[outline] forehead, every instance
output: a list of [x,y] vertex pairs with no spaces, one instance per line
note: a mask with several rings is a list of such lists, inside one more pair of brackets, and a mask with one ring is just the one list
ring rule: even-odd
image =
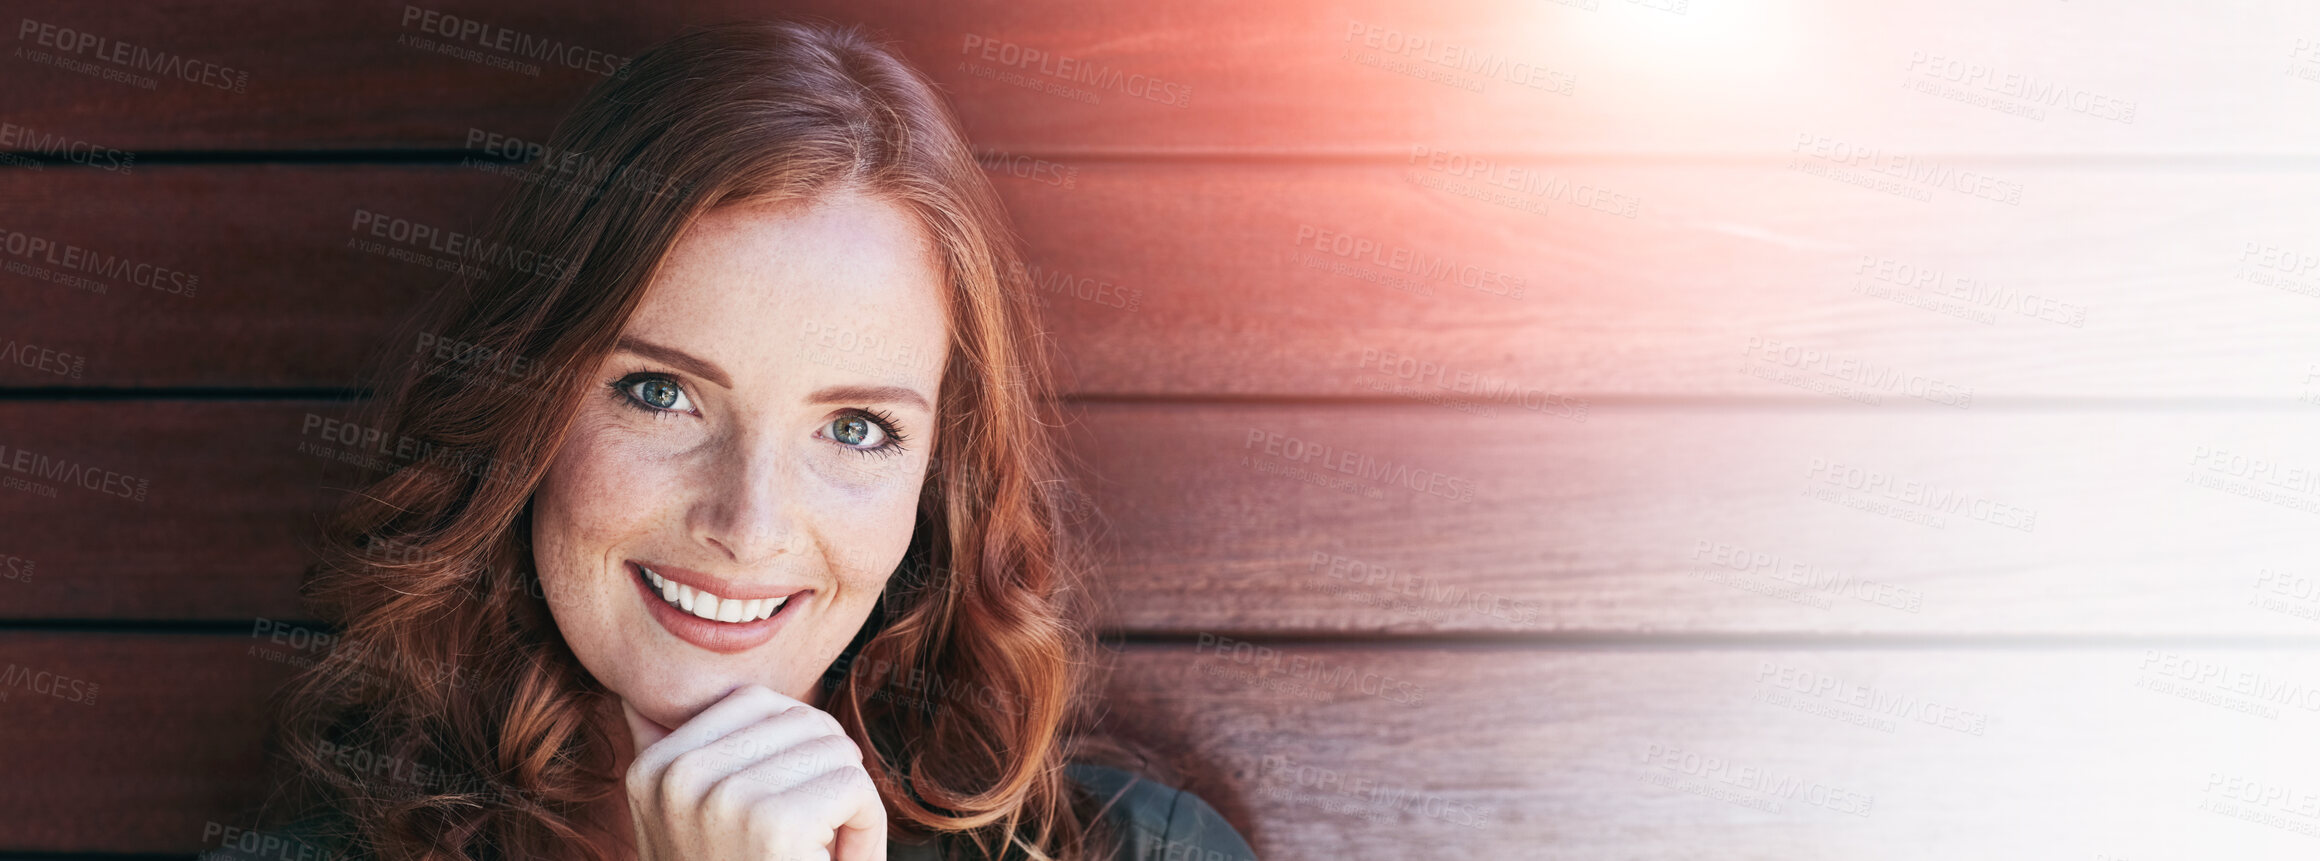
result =
[[848,191],[803,200],[722,207],[705,213],[676,241],[624,335],[680,349],[722,366],[739,389],[761,386],[811,387],[837,381],[905,385],[934,397],[948,336],[946,284],[937,248],[915,216],[896,203]]

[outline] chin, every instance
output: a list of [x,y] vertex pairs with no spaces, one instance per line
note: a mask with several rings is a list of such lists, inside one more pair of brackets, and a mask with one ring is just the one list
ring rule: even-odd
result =
[[[613,690],[641,714],[669,729],[677,728],[739,688],[757,684],[804,702],[813,702],[811,694],[817,680],[786,678],[795,674],[775,670],[771,647],[740,655],[720,656],[700,654],[656,653],[634,665],[632,683]],[[743,662],[753,665],[747,668],[734,665]]]

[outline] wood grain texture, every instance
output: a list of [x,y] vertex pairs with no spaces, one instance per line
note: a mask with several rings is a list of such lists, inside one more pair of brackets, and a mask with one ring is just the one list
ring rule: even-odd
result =
[[[2320,745],[2320,456],[2320,208],[2320,9],[2270,0],[2217,5],[1509,0],[1145,3],[688,0],[679,4],[192,0],[149,7],[10,2],[0,73],[0,152],[79,152],[99,166],[0,167],[0,738],[0,854],[185,853],[206,849],[256,796],[265,699],[322,646],[296,625],[295,585],[322,508],[339,493],[346,404],[310,396],[362,383],[366,362],[412,360],[407,319],[443,282],[428,260],[358,229],[365,213],[464,231],[510,182],[451,160],[494,134],[535,142],[610,65],[695,23],[781,14],[822,16],[879,30],[948,93],[1015,218],[1060,361],[1107,629],[1128,636],[1106,686],[1109,723],[1158,747],[1266,858],[2304,858],[2320,835]],[[574,51],[566,65],[447,35],[462,24]],[[122,69],[121,49],[190,61],[207,83]]]
[[[1726,857],[1951,858],[2035,853],[2045,857],[2289,857],[2307,847],[2318,820],[2295,800],[2314,791],[2303,769],[2320,716],[2320,664],[2311,654],[2258,651],[2095,649],[2061,652],[1781,648],[1552,650],[1299,645],[1216,640],[1127,648],[1106,687],[1116,730],[1157,744],[1186,775],[1183,784],[1220,809],[1267,859],[1381,859],[1406,857],[1693,858],[1705,846]],[[0,787],[1,851],[188,852],[210,847],[254,794],[262,701],[301,651],[264,637],[0,634],[10,732],[0,735],[0,767],[41,777]]]
[[1436,631],[1791,632],[2298,636],[2317,634],[2311,514],[2320,509],[2303,452],[2320,413],[2280,411],[2051,410],[1903,411],[1668,407],[1602,410],[1580,423],[1530,415],[1480,419],[1433,407],[1306,409],[1230,406],[1140,406],[1091,410],[1080,450],[1100,475],[1089,483],[1113,529],[1119,625],[1129,630],[1407,632]]
[[[2217,8],[1916,2],[1875,8],[1827,0],[1768,6],[1680,0],[1462,0],[1418,6],[1394,0],[1247,4],[1194,0],[1092,10],[1064,0],[943,4],[810,2],[776,5],[740,0],[655,5],[445,2],[409,5],[378,0],[323,9],[244,0],[217,0],[144,9],[90,9],[62,3],[21,3],[12,19],[41,25],[16,35],[9,73],[27,82],[0,103],[11,122],[124,150],[398,148],[459,148],[474,126],[528,138],[546,134],[561,111],[620,60],[693,24],[772,15],[815,15],[885,31],[909,58],[953,94],[972,140],[1016,152],[1400,154],[1414,144],[1501,153],[1785,153],[1818,136],[1897,153],[2311,154],[2320,116],[2310,96],[2320,69],[2308,42],[2320,28],[2320,12],[2280,1]],[[64,30],[191,58],[218,68],[209,82],[146,74],[100,58],[104,48],[60,51]],[[517,46],[536,43],[560,54],[541,60]],[[461,39],[460,21],[493,28]],[[85,66],[36,59],[59,54]]]
[[[1523,413],[1481,418],[1432,406],[1094,404],[1078,409],[1066,442],[1086,467],[1080,481],[1105,560],[1098,578],[1114,604],[1106,625],[1130,632],[1398,634],[1457,632],[1816,633],[2312,637],[2320,627],[2320,574],[2313,571],[2319,466],[2300,453],[2320,424],[2310,407],[2186,412],[2132,408],[1950,411],[1864,408],[1635,407],[1594,411],[1583,422]],[[3,581],[10,618],[255,620],[298,616],[294,588],[319,503],[343,491],[330,472],[342,403],[134,403],[0,404],[0,464],[60,470],[64,481],[10,468],[0,519],[13,525],[0,553],[29,562],[30,576]],[[142,503],[107,492],[109,474],[147,483]]]
[[263,736],[269,696],[291,675],[295,650],[228,637],[115,634],[91,635],[0,633],[0,694],[8,731],[0,734],[0,773],[8,774],[0,851],[55,852],[198,851],[206,826],[231,824],[234,811],[264,796]]
[[393,328],[407,321],[449,276],[419,261],[385,256],[408,245],[375,238],[357,225],[400,219],[442,232],[464,231],[488,208],[502,183],[482,173],[445,168],[248,166],[148,168],[124,175],[62,169],[0,172],[0,203],[9,213],[10,268],[0,274],[9,314],[0,337],[72,356],[79,365],[10,363],[0,380],[11,387],[278,386],[346,387],[362,384],[364,364],[377,358]]
[[[1541,167],[1551,190],[1487,202],[1467,195],[1478,190],[1419,163],[1390,167],[1089,166],[1075,190],[1021,184],[1009,194],[1033,260],[1065,274],[1095,274],[1144,291],[1142,311],[1125,315],[1094,301],[1051,302],[1078,393],[1378,396],[1404,387],[1430,397],[1480,401],[1511,388],[1532,404],[1604,396],[1710,396],[1959,405],[1990,398],[2302,397],[2320,325],[2320,271],[2299,271],[2320,255],[2283,252],[2320,227],[2301,174],[2000,167],[2022,191],[2016,206],[1944,190],[1921,202],[1776,164]],[[1632,217],[1584,205],[1604,194],[1636,202]]]
[[[992,168],[1025,242],[1029,279],[1060,349],[1066,391],[1083,395],[1431,398],[1568,412],[1601,397],[1739,396],[1816,403],[1970,404],[2020,398],[2310,398],[2320,361],[2320,219],[2320,173],[2005,167],[2023,193],[2018,206],[1947,191],[1920,202],[1769,164],[1544,167],[1559,184],[1510,204],[1466,198],[1425,166],[1151,164],[1005,161]],[[0,385],[37,386],[353,386],[372,355],[410,346],[391,335],[444,281],[424,244],[398,243],[362,226],[397,219],[447,232],[469,229],[513,181],[466,167],[186,166],[115,175],[91,171],[0,171],[0,199],[14,214],[6,228],[49,249],[9,257],[0,288],[20,315],[0,323],[0,336],[81,359],[77,378],[66,364],[0,364]],[[102,294],[51,278],[90,271],[63,263],[69,247],[192,275],[197,292],[187,296],[102,276]],[[1590,188],[1637,202],[1632,217],[1584,205]]]
[[0,407],[0,445],[6,445],[0,482],[1,538],[19,576],[4,585],[18,587],[5,603],[10,618],[239,619],[296,615],[295,588],[328,493],[322,483],[330,458],[307,453],[300,445],[321,439],[322,425],[301,441],[306,415],[331,413],[332,405],[318,402],[190,402],[66,403],[12,402]]
[[2309,653],[2104,649],[2079,651],[1782,649],[1533,651],[1295,646],[1220,641],[1182,654],[1153,650],[1129,656],[1131,681],[1114,690],[1114,712],[1184,742],[1185,750],[1232,768],[1217,793],[1247,806],[1259,858],[1364,859],[1428,857],[1616,858],[2301,857],[2317,829],[2305,770],[2320,693],[2310,685],[2320,667]]

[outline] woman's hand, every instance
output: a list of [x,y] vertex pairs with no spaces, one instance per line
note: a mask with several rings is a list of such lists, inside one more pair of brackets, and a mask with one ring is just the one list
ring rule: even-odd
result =
[[638,752],[624,777],[640,861],[820,861],[883,861],[887,851],[886,815],[875,785],[862,765],[860,751],[831,715],[760,685],[741,687],[673,731],[667,731],[621,703]]

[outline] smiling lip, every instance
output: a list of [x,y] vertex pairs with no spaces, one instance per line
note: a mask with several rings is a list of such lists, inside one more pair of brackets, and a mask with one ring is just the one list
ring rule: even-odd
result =
[[670,633],[705,650],[725,654],[738,653],[761,645],[772,638],[813,594],[812,590],[798,587],[742,587],[712,576],[688,570],[651,566],[654,573],[673,581],[715,594],[743,600],[766,598],[789,598],[768,618],[749,622],[727,623],[705,619],[668,604],[644,576],[643,566],[633,560],[624,564],[630,579],[653,617]]
[[654,573],[681,584],[725,598],[745,600],[762,599],[777,599],[811,590],[802,586],[785,586],[772,584],[746,585],[701,572],[653,563],[643,563],[637,560],[628,560],[631,568],[649,568]]

